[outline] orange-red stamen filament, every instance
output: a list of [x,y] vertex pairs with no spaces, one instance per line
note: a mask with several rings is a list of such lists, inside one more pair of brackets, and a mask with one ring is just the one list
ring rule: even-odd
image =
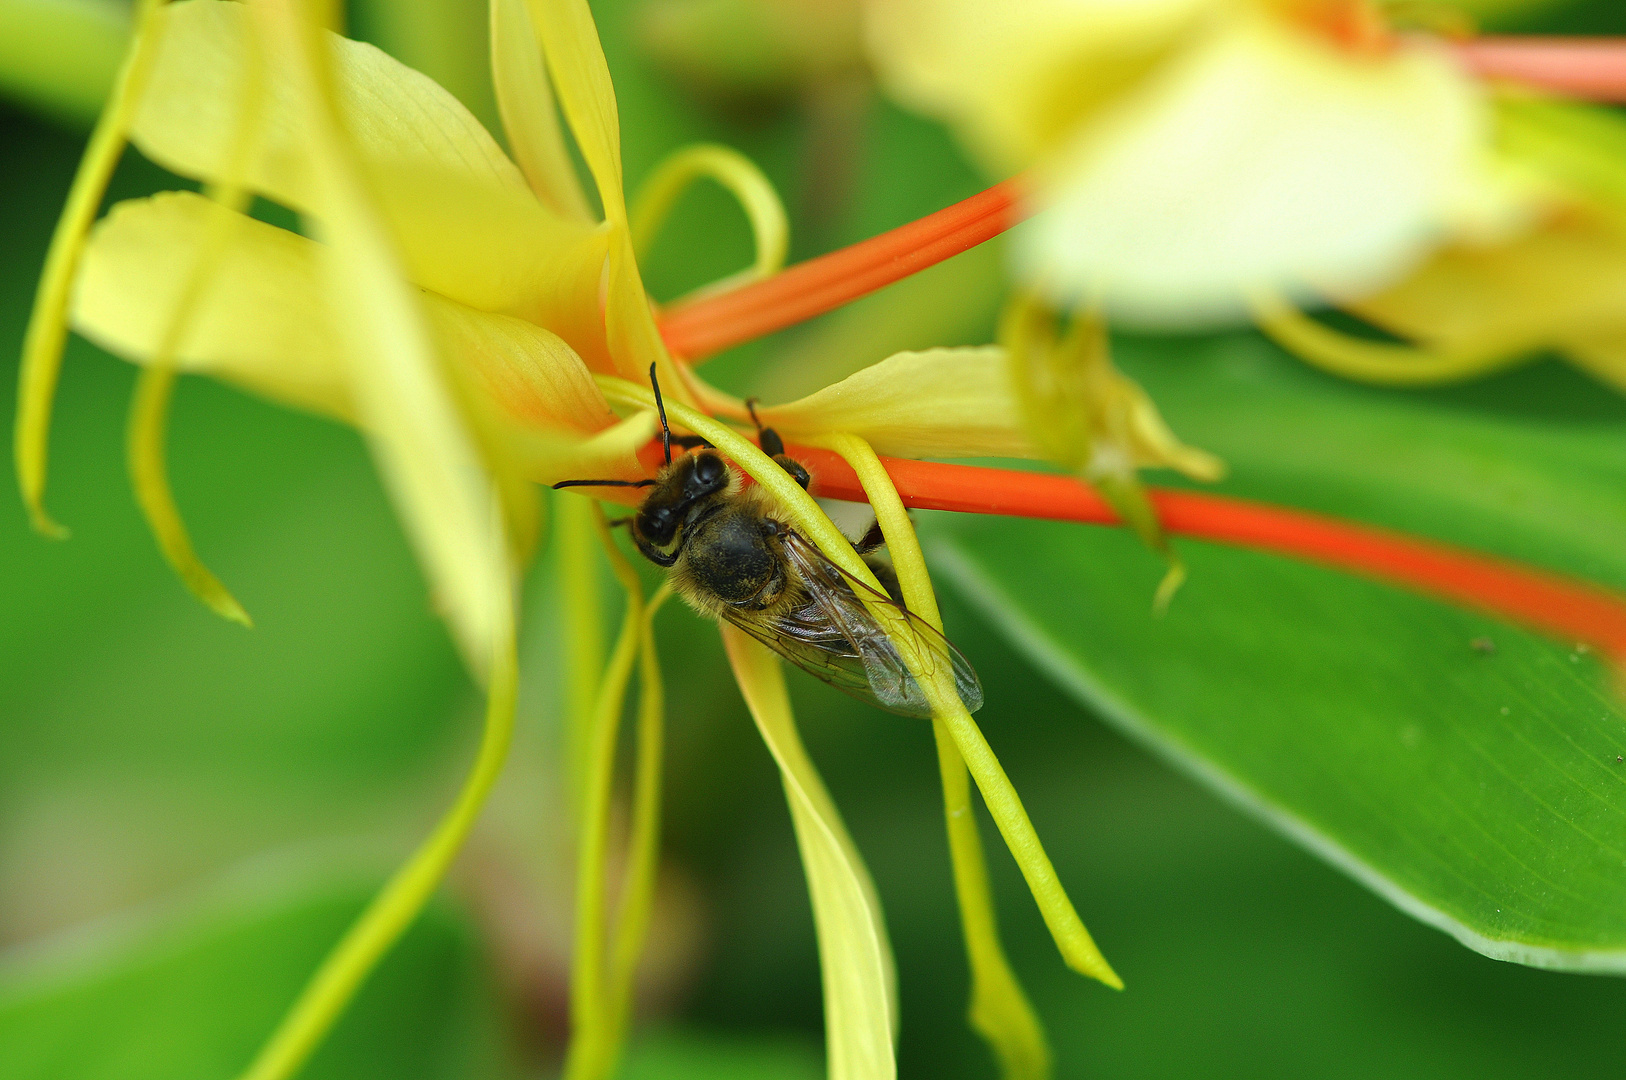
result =
[[765,280],[673,308],[662,315],[659,328],[667,345],[675,354],[695,360],[812,318],[920,271],[998,235],[1027,216],[1018,199],[1017,181],[1008,180],[947,208],[857,244],[799,264]]
[[[1620,660],[1626,660],[1626,598],[1594,585],[1452,546],[1310,512],[1213,494],[1153,488],[1150,497],[1169,533],[1279,553],[1339,568],[1502,618],[1566,640],[1590,642]],[[1066,476],[900,459],[882,458],[905,504],[910,507],[1114,525],[1120,520],[1103,499],[1085,485]],[[795,446],[788,452],[808,465],[815,478],[814,494],[860,502],[865,498],[856,476],[839,455]]]
[[1452,44],[1471,72],[1483,78],[1510,80],[1584,99],[1607,102],[1626,102],[1626,38],[1514,37],[1488,36]]

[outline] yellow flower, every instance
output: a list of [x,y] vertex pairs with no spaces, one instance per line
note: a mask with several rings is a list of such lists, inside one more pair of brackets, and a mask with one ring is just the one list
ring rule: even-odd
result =
[[1018,275],[1052,303],[1065,307],[1096,305],[1112,322],[1186,327],[1241,318],[1259,288],[1292,298],[1370,290],[1408,270],[1445,236],[1490,229],[1514,210],[1489,164],[1490,117],[1479,87],[1439,45],[1389,35],[1365,0],[1162,0],[1133,4],[1096,0],[986,6],[970,0],[869,0],[869,50],[885,84],[900,101],[947,121],[988,167],[1002,174],[1029,169],[1030,201],[1039,216],[1018,232],[1013,259]]
[[1626,170],[1620,165],[1626,145],[1626,127],[1612,111],[1504,90],[1498,103],[1498,129],[1503,154],[1525,172],[1540,202],[1521,227],[1492,238],[1464,238],[1441,248],[1411,274],[1373,293],[1331,294],[1325,299],[1404,339],[1398,345],[1342,334],[1280,303],[1266,303],[1261,310],[1261,325],[1284,346],[1310,362],[1344,376],[1393,385],[1421,385],[1467,378],[1529,359],[1551,349],[1606,382],[1626,391],[1626,322],[1621,301],[1626,295]]
[[[681,185],[708,174],[740,194],[758,230],[758,275],[776,270],[784,249],[782,211],[758,172],[717,147],[676,155],[630,215],[623,195],[615,96],[586,0],[492,0],[492,63],[497,96],[517,166],[449,93],[375,49],[319,30],[298,0],[189,0],[141,7],[134,43],[62,218],[30,331],[19,410],[18,461],[25,497],[43,525],[44,444],[66,314],[85,336],[141,365],[130,448],[139,495],[166,552],[189,584],[222,613],[247,618],[194,555],[163,478],[163,424],[176,371],[202,372],[363,430],[466,662],[489,691],[486,737],[458,803],[329,956],[246,1075],[269,1080],[295,1072],[444,875],[502,765],[514,716],[516,580],[534,544],[536,481],[643,478],[637,454],[655,428],[649,372],[659,372],[673,423],[711,441],[770,494],[787,520],[848,574],[876,586],[870,571],[807,494],[745,437],[698,407],[742,421],[747,407],[707,386],[664,348],[635,258]],[[578,949],[569,1076],[585,1080],[613,1072],[653,885],[661,698],[650,618],[668,590],[645,601],[635,572],[608,546],[629,598],[621,636],[606,664],[573,664],[582,786]],[[875,507],[912,612],[937,624],[936,606],[913,530],[876,454],[1035,456],[1000,349],[905,353],[765,417],[796,439],[840,453],[857,472]],[[776,669],[750,643],[730,636],[728,647],[749,705],[783,773],[814,902],[823,962],[831,1076],[867,1080],[891,1078],[897,1011],[890,948],[870,877],[797,740]],[[1070,966],[1118,986],[1069,902],[1007,778],[940,666],[900,636],[900,652],[932,707],[973,978],[973,1016],[1012,1076],[1042,1077],[1049,1067],[1042,1035],[1000,951],[968,790],[974,776]],[[636,667],[642,684],[635,826],[625,905],[610,928],[603,891],[609,789],[622,699]],[[206,186],[121,204],[90,230],[101,189],[126,135],[147,157]],[[570,162],[550,85],[594,181],[604,220],[596,220]],[[256,193],[299,213],[306,236],[271,226],[243,213]],[[593,520],[562,496],[561,543],[574,551]],[[881,603],[875,618],[893,630],[902,613]]]

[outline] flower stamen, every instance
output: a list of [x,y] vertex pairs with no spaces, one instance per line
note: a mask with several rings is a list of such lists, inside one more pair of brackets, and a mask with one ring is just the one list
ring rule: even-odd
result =
[[1486,36],[1452,43],[1452,48],[1474,74],[1487,79],[1504,79],[1596,102],[1626,102],[1626,38]]
[[[1147,492],[1167,532],[1282,554],[1338,568],[1518,623],[1567,641],[1586,641],[1626,663],[1626,597],[1594,584],[1442,543],[1302,510],[1208,493],[1149,488]],[[906,507],[1110,525],[1122,524],[1117,514],[1100,495],[1073,478],[1052,474],[880,457]],[[858,475],[837,453],[792,445],[786,450],[805,462],[814,476],[814,495],[862,502],[867,495]]]
[[849,247],[800,263],[766,280],[672,308],[660,321],[661,334],[670,350],[692,361],[815,317],[987,241],[1016,224],[1028,214],[1020,202],[1020,178],[1002,182],[959,203]]

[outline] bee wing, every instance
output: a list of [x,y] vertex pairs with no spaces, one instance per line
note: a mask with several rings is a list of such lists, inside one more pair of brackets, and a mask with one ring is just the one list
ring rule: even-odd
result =
[[[904,715],[930,717],[932,709],[887,632],[877,622],[861,596],[889,605],[902,615],[909,632],[917,638],[915,652],[931,674],[945,657],[952,665],[957,692],[968,710],[974,712],[984,704],[980,681],[968,660],[938,631],[886,595],[841,570],[799,534],[788,532],[783,539],[786,555],[799,572],[811,600],[787,617],[772,620],[788,631],[783,636],[797,643],[796,654],[778,645],[771,646],[809,672],[882,707]],[[834,663],[842,669],[842,681],[830,677],[824,669]],[[810,664],[809,647],[831,658]],[[863,686],[848,686],[860,671]]]
[[889,708],[872,690],[863,660],[841,633],[831,625],[818,608],[811,604],[791,613],[775,617],[755,616],[727,607],[722,613],[730,622],[803,670],[855,697]]

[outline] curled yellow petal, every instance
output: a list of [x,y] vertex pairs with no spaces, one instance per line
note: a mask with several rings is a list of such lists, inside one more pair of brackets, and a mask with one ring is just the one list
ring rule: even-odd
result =
[[516,160],[535,194],[563,216],[585,221],[592,216],[564,142],[539,37],[526,0],[494,0],[490,5],[490,32],[492,79],[503,124]]
[[635,253],[643,258],[678,198],[697,180],[709,176],[737,199],[751,224],[756,250],[752,268],[701,289],[702,293],[729,287],[745,280],[769,276],[783,268],[789,241],[789,228],[785,208],[771,182],[751,160],[729,147],[712,144],[700,144],[677,150],[663,160],[642,185],[631,212],[631,230]]
[[1423,386],[1459,380],[1493,371],[1524,359],[1528,353],[1484,353],[1444,351],[1353,337],[1315,320],[1277,295],[1255,294],[1253,308],[1256,325],[1283,348],[1312,365],[1342,377],[1384,385]]
[[874,885],[797,733],[778,658],[741,631],[726,623],[722,628],[724,644],[746,703],[780,771],[802,858],[818,932],[829,1074],[832,1080],[891,1080],[897,1074],[892,1042],[896,1012],[893,962]]
[[292,0],[271,0],[249,8],[277,48],[268,54],[295,93],[294,115],[302,117],[309,167],[320,203],[324,206],[321,276],[332,311],[346,315],[335,321],[357,415],[443,611],[471,669],[483,677],[498,644],[512,633],[513,577],[497,496],[480,453],[445,379],[415,291],[405,279],[385,225],[369,194],[365,175],[345,137],[325,69],[332,55],[321,47],[329,38],[299,22]]
[[793,440],[835,430],[860,435],[881,454],[904,457],[991,456],[1033,458],[1043,455],[1027,431],[1011,389],[1005,350],[998,346],[902,352],[796,402],[759,410],[762,421]]
[[330,245],[322,260],[332,302],[349,316],[339,325],[358,415],[471,669],[480,674],[489,688],[487,723],[476,763],[452,809],[335,947],[245,1074],[245,1080],[284,1080],[303,1064],[346,1006],[366,976],[426,903],[468,834],[505,760],[512,731],[517,674],[511,572],[497,498],[438,372],[427,333],[343,136],[332,101],[322,47],[297,0],[261,0],[251,7],[272,67],[283,72],[293,87],[323,203],[333,209],[326,224]]

